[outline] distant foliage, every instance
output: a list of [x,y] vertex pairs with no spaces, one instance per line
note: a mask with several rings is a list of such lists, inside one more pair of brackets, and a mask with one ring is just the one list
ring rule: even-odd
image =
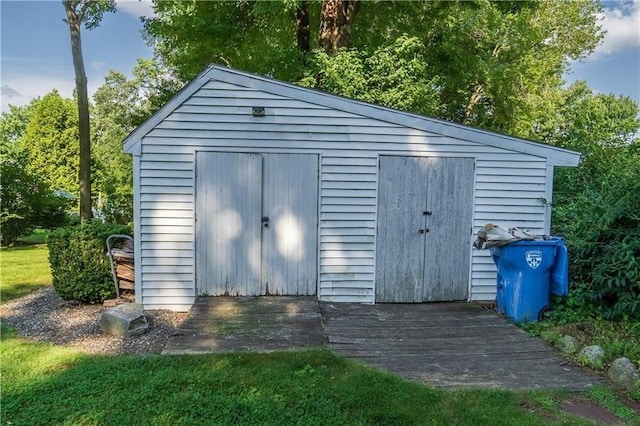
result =
[[583,84],[569,89],[570,98],[565,106],[567,110],[556,141],[558,145],[571,147],[583,152],[583,163],[576,169],[558,169],[554,198],[554,231],[566,237],[570,253],[570,266],[571,288],[570,297],[563,302],[564,307],[583,316],[597,314],[613,319],[626,318],[640,320],[640,142],[634,137],[640,127],[637,105],[627,98],[617,98],[612,95],[594,95]]
[[40,101],[40,98],[33,98],[29,104],[21,106],[9,105],[9,110],[1,113],[0,116],[0,142],[9,144],[18,142],[20,138],[24,135],[27,126],[31,117],[34,105]]
[[133,209],[132,156],[124,153],[122,142],[125,137],[158,109],[182,86],[181,82],[172,77],[157,60],[139,60],[133,71],[133,78],[128,79],[126,75],[111,70],[106,77],[104,84],[97,89],[93,97],[92,114],[92,149],[94,196],[94,205],[98,212],[98,216],[107,222],[126,224],[133,221]]
[[130,227],[122,225],[111,225],[95,220],[80,225],[60,228],[52,232],[48,238],[49,256],[53,279],[53,285],[58,295],[65,300],[75,300],[87,303],[101,303],[107,298],[115,296],[115,289],[112,279],[109,260],[106,254],[106,238],[113,234],[124,234],[133,235]]
[[22,150],[27,153],[27,170],[34,174],[38,174],[52,190],[64,190],[72,194],[78,194],[78,161],[79,153],[77,108],[72,99],[65,99],[54,89],[33,105],[28,124],[25,128],[23,136],[19,140],[19,145]]
[[63,225],[67,219],[65,211],[69,204],[68,200],[55,196],[39,175],[28,170],[26,156],[14,144],[1,142],[0,147],[0,175],[2,179],[0,183],[0,224],[1,242],[3,246],[12,245],[20,237],[29,235],[35,227],[52,228]]

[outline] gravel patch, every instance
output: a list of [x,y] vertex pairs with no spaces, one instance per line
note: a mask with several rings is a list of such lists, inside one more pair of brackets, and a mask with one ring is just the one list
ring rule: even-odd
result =
[[141,336],[125,337],[110,336],[103,333],[99,326],[100,315],[107,309],[101,305],[88,305],[66,302],[59,298],[52,287],[46,287],[28,295],[0,305],[0,317],[2,324],[13,328],[21,336],[36,341],[71,347],[90,354],[111,355],[160,353],[168,340],[187,317],[187,313],[159,310],[144,311],[150,327]]

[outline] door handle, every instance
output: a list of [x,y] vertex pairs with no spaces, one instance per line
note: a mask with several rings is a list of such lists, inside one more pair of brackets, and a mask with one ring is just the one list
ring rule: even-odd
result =
[[423,215],[427,216],[432,215],[432,211],[423,211]]
[[269,226],[269,217],[264,216],[261,220],[265,228],[268,228]]
[[429,228],[425,228],[423,229],[419,229],[418,233],[419,232],[421,234],[427,233],[431,231],[430,230]]

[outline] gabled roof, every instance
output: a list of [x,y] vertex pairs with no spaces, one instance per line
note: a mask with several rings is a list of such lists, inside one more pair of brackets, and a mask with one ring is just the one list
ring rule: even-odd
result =
[[152,130],[178,107],[210,80],[215,80],[250,88],[282,96],[391,123],[406,127],[481,144],[547,158],[548,164],[556,166],[577,166],[580,160],[580,154],[576,152],[460,124],[414,114],[346,98],[323,92],[216,65],[212,65],[205,70],[158,111],[124,139],[124,150],[128,153],[139,152],[139,145],[143,137]]

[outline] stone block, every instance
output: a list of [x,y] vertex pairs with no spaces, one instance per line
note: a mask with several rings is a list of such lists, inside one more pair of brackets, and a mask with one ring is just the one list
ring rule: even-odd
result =
[[607,373],[608,377],[615,383],[623,387],[630,392],[637,392],[636,384],[640,379],[640,374],[636,366],[626,356],[613,361]]
[[597,345],[592,345],[584,347],[578,354],[578,360],[585,365],[598,369],[602,369],[604,364],[605,358],[605,351],[601,346]]
[[148,327],[148,323],[143,310],[142,305],[133,303],[122,304],[109,309],[102,314],[99,324],[103,332],[110,335],[125,337],[142,334]]
[[556,344],[557,348],[564,353],[569,354],[574,354],[578,352],[580,348],[579,341],[575,337],[568,335],[564,335]]

